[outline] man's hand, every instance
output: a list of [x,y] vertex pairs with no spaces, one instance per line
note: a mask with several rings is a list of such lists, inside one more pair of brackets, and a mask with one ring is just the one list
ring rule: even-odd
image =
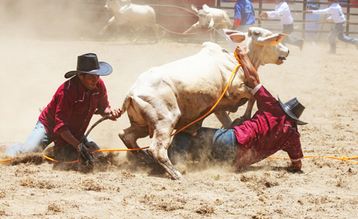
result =
[[297,160],[299,161],[292,161],[291,165],[287,168],[288,173],[289,172],[296,173],[303,173],[302,169],[301,171],[302,165],[302,164],[301,160]]
[[116,119],[120,117],[122,113],[121,109],[117,108],[119,109],[113,109],[113,110],[109,107],[107,107],[104,112],[104,115],[108,117],[110,119],[114,121],[116,121]]
[[246,83],[245,83],[248,87],[253,88],[257,86],[260,82],[260,80],[257,72],[255,68],[252,64],[249,58],[246,53],[243,52],[240,47],[237,47],[236,52],[239,58],[239,62],[244,72],[245,77],[246,79]]
[[80,155],[80,162],[86,166],[93,166],[94,161],[94,157],[87,146],[83,143],[80,143],[78,147]]

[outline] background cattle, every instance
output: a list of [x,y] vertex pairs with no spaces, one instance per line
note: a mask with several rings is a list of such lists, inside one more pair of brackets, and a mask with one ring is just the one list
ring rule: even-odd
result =
[[193,5],[192,4],[192,9],[196,12],[198,17],[198,21],[191,26],[191,27],[184,32],[184,34],[187,34],[195,31],[202,28],[205,29],[212,31],[211,36],[212,38],[215,33],[214,32],[215,30],[226,29],[231,28],[233,24],[232,23],[229,16],[228,15],[224,10],[215,8],[212,8],[205,4],[201,7],[203,8],[199,10]]
[[156,20],[156,14],[154,10],[151,6],[147,5],[142,5],[134,4],[129,0],[106,0],[105,8],[111,11],[113,16],[108,20],[106,24],[101,31],[101,34],[103,34],[107,31],[109,27],[113,26],[116,28],[123,28],[124,30],[128,29],[134,37],[134,41],[137,41],[140,35],[148,35],[144,32],[149,29],[156,39],[157,41],[158,27]]
[[[192,56],[178,60],[168,64],[153,68],[141,74],[129,91],[121,108],[127,112],[131,125],[120,132],[119,136],[128,148],[137,148],[137,139],[145,137],[149,135],[153,140],[147,152],[168,172],[173,179],[181,179],[181,174],[174,167],[168,157],[167,150],[172,140],[173,131],[179,129],[209,111],[222,92],[238,62],[233,55],[215,43],[205,42],[200,52]],[[280,43],[284,35],[276,34],[261,28],[251,28],[247,34],[234,31],[225,31],[230,38],[248,49],[248,56],[256,68],[265,64],[282,64],[290,51]],[[239,106],[245,103],[244,99],[250,99],[251,95],[244,83],[244,75],[239,71],[221,101],[213,111],[224,127],[229,127],[232,122],[226,111],[236,112]],[[200,121],[184,131],[193,135],[201,127],[202,121]],[[250,115],[253,103],[251,100],[251,108],[244,113]]]

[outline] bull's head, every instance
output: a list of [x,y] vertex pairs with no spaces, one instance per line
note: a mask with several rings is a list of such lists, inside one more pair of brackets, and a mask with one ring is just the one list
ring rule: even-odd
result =
[[201,7],[203,8],[199,10],[193,5],[191,5],[192,10],[196,12],[199,19],[199,23],[201,27],[209,28],[210,29],[214,27],[214,20],[212,16],[210,16],[210,7],[205,4]]
[[237,31],[229,30],[225,30],[225,33],[229,36],[231,40],[237,43],[243,43],[247,48],[249,50],[248,55],[256,68],[260,65],[271,64],[282,64],[288,55],[290,50],[281,43],[286,35],[284,34],[274,34],[270,31],[262,28],[256,27],[250,27],[248,33],[244,33]]

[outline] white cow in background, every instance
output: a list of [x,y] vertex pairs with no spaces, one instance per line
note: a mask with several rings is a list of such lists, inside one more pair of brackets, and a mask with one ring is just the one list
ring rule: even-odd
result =
[[201,7],[203,8],[199,10],[193,5],[192,4],[192,9],[197,13],[198,17],[198,21],[194,24],[188,29],[183,33],[188,33],[192,32],[200,28],[213,29],[217,30],[222,29],[227,29],[231,28],[233,24],[232,23],[228,15],[224,10],[215,8],[212,8],[205,4]]
[[107,23],[101,32],[102,34],[106,32],[109,26],[116,25],[129,28],[133,34],[140,35],[138,34],[143,34],[146,30],[150,29],[153,33],[157,39],[158,26],[156,22],[156,14],[154,10],[151,6],[147,5],[142,5],[134,4],[129,0],[106,0],[105,8],[111,11],[113,16],[109,19]]
[[[128,148],[138,148],[137,139],[149,136],[154,139],[146,153],[150,155],[168,172],[173,179],[181,179],[181,174],[174,167],[169,159],[167,150],[172,140],[172,132],[181,128],[207,112],[218,99],[229,80],[233,70],[238,63],[233,54],[227,51],[217,44],[206,42],[197,54],[151,69],[141,74],[128,93],[123,103],[122,110],[127,112],[131,125],[118,133],[121,139]],[[282,64],[290,52],[285,46],[280,43],[283,38],[283,34],[275,34],[263,28],[253,27],[246,34],[236,31],[226,31],[227,35],[235,42],[243,44],[248,50],[248,56],[256,68],[266,64]],[[254,102],[251,94],[244,83],[245,79],[242,71],[240,70],[230,85],[224,96],[213,112],[226,129],[232,122],[226,111],[236,112],[238,107],[250,99],[249,109],[245,112],[246,116],[250,117],[252,106]],[[204,122],[200,121],[183,131],[194,135]]]

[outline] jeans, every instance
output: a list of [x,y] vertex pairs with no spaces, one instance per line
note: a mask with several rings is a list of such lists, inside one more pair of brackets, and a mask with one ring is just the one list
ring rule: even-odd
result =
[[208,156],[213,159],[223,161],[234,161],[236,157],[238,144],[236,138],[235,134],[233,129],[222,129],[200,128],[196,136],[192,136],[186,133],[180,133],[174,137],[168,152],[169,156],[171,160],[175,154],[181,154],[188,153],[194,156],[191,157],[203,156],[203,154]]
[[336,38],[337,38],[342,41],[345,42],[358,46],[358,39],[350,37],[344,34],[344,23],[337,23],[332,26],[331,31],[329,35],[330,51],[333,53],[337,52],[336,51]]
[[6,149],[5,154],[8,156],[12,157],[17,155],[21,153],[36,152],[41,151],[48,145],[52,142],[51,138],[46,131],[46,130],[43,124],[39,121],[38,121],[35,126],[31,133],[24,144],[16,144],[12,145]]

